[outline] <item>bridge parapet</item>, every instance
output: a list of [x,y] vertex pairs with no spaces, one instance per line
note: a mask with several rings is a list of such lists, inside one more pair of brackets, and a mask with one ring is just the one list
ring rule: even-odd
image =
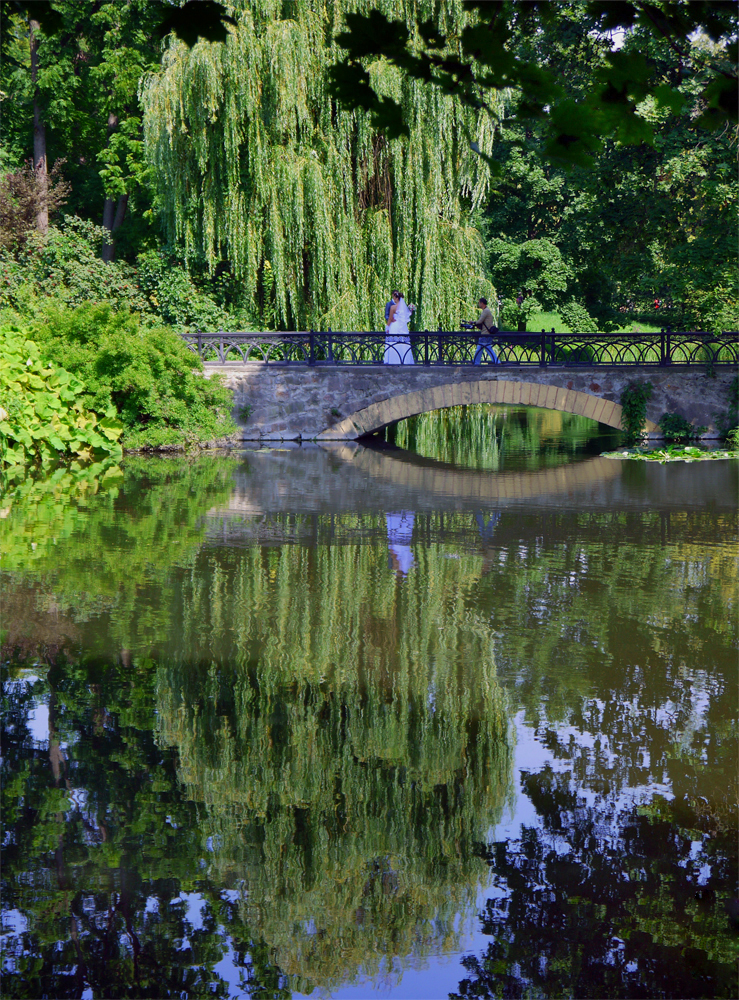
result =
[[[519,367],[663,367],[709,365],[714,367],[739,365],[739,333],[716,334],[663,330],[659,333],[595,333],[587,334],[557,333],[553,330],[527,333],[499,332],[492,338],[499,361]],[[385,334],[377,332],[328,332],[267,333],[230,332],[184,334],[183,339],[205,362],[226,363],[303,364],[312,366],[370,366],[384,363],[386,350]],[[479,333],[466,331],[442,332],[423,331],[409,334],[414,364],[437,367],[474,365]]]

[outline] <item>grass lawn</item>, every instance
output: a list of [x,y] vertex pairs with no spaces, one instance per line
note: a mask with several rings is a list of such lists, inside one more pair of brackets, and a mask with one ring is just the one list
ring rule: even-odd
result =
[[[557,333],[570,332],[557,313],[539,313],[533,315],[527,326],[530,332],[539,332],[543,329],[550,333],[553,328]],[[659,333],[662,326],[643,322],[629,321],[619,328],[619,332],[636,332]]]

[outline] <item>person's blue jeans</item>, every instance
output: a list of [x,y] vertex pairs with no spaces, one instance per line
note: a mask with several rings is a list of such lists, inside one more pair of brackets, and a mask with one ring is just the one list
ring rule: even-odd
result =
[[479,339],[474,361],[474,365],[480,365],[483,355],[486,350],[489,354],[493,364],[501,364],[495,352],[492,347],[492,339],[487,337],[483,337]]

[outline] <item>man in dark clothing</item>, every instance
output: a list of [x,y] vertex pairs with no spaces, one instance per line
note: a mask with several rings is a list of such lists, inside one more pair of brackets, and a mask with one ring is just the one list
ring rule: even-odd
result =
[[498,329],[495,323],[486,298],[481,297],[478,303],[481,312],[480,319],[473,324],[480,329],[483,333],[478,340],[478,345],[474,360],[474,365],[480,365],[484,353],[487,351],[491,358],[493,364],[501,364],[492,346],[493,340],[493,335],[498,334]]

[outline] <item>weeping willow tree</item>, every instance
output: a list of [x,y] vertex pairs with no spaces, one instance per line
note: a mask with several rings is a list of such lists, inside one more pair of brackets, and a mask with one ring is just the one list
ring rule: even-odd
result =
[[351,545],[314,550],[296,546],[225,554],[226,563],[210,580],[193,573],[183,599],[182,654],[158,670],[158,707],[162,741],[178,748],[179,776],[203,811],[200,823],[209,861],[209,876],[238,890],[244,920],[263,936],[296,989],[333,988],[363,972],[376,973],[382,965],[404,966],[429,954],[456,950],[486,870],[474,846],[485,841],[511,793],[507,703],[497,682],[489,623],[469,612],[459,596],[474,557],[452,562],[438,548],[419,554],[418,579],[400,580],[388,569],[385,547]]
[[[485,276],[483,243],[472,217],[489,189],[489,167],[468,148],[472,138],[485,153],[492,150],[494,122],[456,100],[401,76],[382,60],[368,67],[375,90],[402,103],[410,131],[409,137],[389,140],[371,127],[367,113],[341,111],[328,94],[326,68],[341,54],[333,41],[346,13],[379,7],[367,0],[334,0],[318,5],[308,0],[239,0],[233,11],[239,23],[224,45],[200,41],[191,50],[176,40],[170,41],[159,72],[147,78],[142,89],[147,154],[157,181],[161,208],[171,238],[203,254],[211,270],[226,262],[242,283],[244,297],[264,327],[279,329],[379,329],[389,291],[396,286],[419,305],[417,328],[456,325],[483,294],[495,302],[494,291]],[[387,0],[378,6],[392,17],[405,17],[412,31],[418,21],[434,17],[446,34],[462,27],[464,16],[460,0],[437,5],[429,0]]]

